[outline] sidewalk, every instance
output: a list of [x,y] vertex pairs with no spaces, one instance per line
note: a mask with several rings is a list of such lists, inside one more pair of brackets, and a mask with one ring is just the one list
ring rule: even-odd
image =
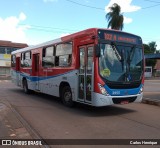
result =
[[147,98],[143,98],[142,101],[144,103],[152,105],[160,106],[160,100]]
[[[33,141],[35,140],[39,140],[41,139],[36,133],[28,124],[13,107],[9,106],[11,105],[5,101],[2,100],[2,98],[0,98],[0,131],[0,145],[4,144],[4,141],[1,140],[22,140],[20,139],[26,140],[24,139]],[[20,147],[23,145],[15,145],[15,147]],[[44,147],[46,146],[42,146],[38,145],[40,146],[35,146],[38,147]],[[36,147],[31,145],[27,147]]]
[[[160,106],[160,95],[158,99],[157,100],[157,96],[158,94],[159,96],[160,92],[153,92],[153,94],[151,99],[149,96],[148,98],[147,94],[151,92],[145,92],[144,90],[144,94],[143,97],[142,102],[147,104]],[[150,78],[145,78],[145,81],[149,81],[148,82],[152,81],[153,83],[153,81],[157,83],[160,83],[160,77],[152,77]],[[155,94],[155,97],[153,97],[154,96]]]
[[3,131],[1,132],[0,133],[0,139],[13,139],[13,138],[17,139],[24,138],[28,139],[32,139],[31,135],[29,133],[21,122],[16,115],[12,109],[9,105],[10,104],[3,103],[5,102],[0,102],[0,131]]
[[152,76],[153,77],[145,77],[145,80],[160,80],[160,77],[156,77]]
[[1,76],[0,74],[0,80],[11,80],[11,76]]

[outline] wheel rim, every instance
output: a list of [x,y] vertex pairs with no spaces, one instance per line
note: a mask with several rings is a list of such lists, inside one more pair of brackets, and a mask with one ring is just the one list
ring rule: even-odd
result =
[[68,102],[71,100],[71,94],[68,90],[68,92],[65,92],[64,95],[64,99],[67,103]]

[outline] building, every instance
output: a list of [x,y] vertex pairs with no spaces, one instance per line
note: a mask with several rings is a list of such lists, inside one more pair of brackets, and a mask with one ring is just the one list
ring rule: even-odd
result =
[[22,43],[15,43],[10,41],[6,41],[0,40],[0,76],[8,76],[10,75],[11,59],[11,52],[21,48],[27,47],[29,45]]
[[160,76],[160,59],[157,59],[157,61],[155,67],[154,66],[155,72],[155,76]]

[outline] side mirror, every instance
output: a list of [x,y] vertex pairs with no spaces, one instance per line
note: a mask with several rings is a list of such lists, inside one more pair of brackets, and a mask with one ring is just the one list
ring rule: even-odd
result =
[[95,53],[96,57],[100,57],[100,48],[98,43],[95,47]]

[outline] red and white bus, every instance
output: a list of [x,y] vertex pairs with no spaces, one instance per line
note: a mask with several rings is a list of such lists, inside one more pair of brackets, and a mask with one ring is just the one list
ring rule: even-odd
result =
[[54,40],[35,46],[28,47],[12,52],[11,59],[11,71],[12,81],[18,86],[22,87],[25,93],[29,93],[31,91],[36,91],[62,98],[64,104],[68,106],[73,106],[74,102],[78,102],[94,106],[105,106],[115,104],[122,104],[134,102],[141,102],[143,94],[144,76],[144,55],[142,41],[141,37],[131,34],[119,31],[106,29],[92,28],[63,37]]

